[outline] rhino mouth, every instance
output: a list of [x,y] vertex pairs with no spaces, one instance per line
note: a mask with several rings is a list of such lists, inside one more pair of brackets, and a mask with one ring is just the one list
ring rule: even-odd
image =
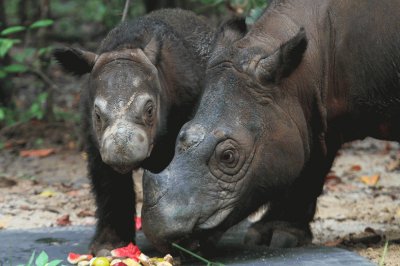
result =
[[[194,252],[208,256],[212,255],[216,249],[216,245],[223,234],[226,230],[219,229],[218,227],[214,229],[206,230],[199,230],[194,232],[171,243],[170,243],[174,253],[181,249],[176,247],[176,244]],[[186,255],[183,252],[182,255]],[[185,258],[185,256],[182,257]]]
[[138,164],[128,165],[120,164],[114,165],[110,165],[115,171],[121,174],[126,174],[133,171],[134,170],[138,169],[140,166],[139,162]]

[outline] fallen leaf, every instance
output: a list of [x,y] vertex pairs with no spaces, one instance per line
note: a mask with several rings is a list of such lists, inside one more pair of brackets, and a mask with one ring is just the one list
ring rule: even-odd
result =
[[378,175],[374,175],[370,176],[361,176],[360,179],[362,182],[369,186],[375,186],[379,180],[380,178],[380,176]]
[[24,150],[20,151],[20,156],[23,157],[37,157],[41,158],[46,157],[50,155],[55,153],[55,150],[51,148],[50,149],[46,149],[30,150]]
[[76,197],[80,195],[81,194],[79,190],[70,190],[72,191],[68,191],[66,194],[71,197]]
[[0,220],[0,230],[3,229],[5,229],[8,225],[10,223],[11,217],[7,216],[5,218],[1,219]]
[[0,188],[7,188],[17,185],[17,182],[16,181],[9,178],[4,177],[0,177]]
[[362,169],[360,165],[352,165],[350,169],[352,171],[360,171]]
[[82,218],[83,217],[94,217],[94,215],[95,215],[93,211],[87,210],[84,210],[80,211],[77,215],[77,216]]
[[342,244],[343,240],[344,242],[343,238],[341,238],[331,241],[326,242],[322,245],[329,247],[334,247],[339,245]]
[[60,217],[56,220],[57,225],[60,226],[64,226],[71,225],[70,217],[67,213],[66,215],[64,215]]
[[42,197],[46,197],[48,198],[53,197],[56,193],[50,190],[45,190],[38,195]]
[[5,222],[1,221],[0,222],[0,230],[6,228],[7,226]]
[[386,165],[386,169],[387,171],[392,172],[396,170],[399,170],[400,168],[400,158],[398,158],[390,162]]
[[326,175],[325,179],[326,181],[331,180],[340,180],[340,178],[336,175],[331,173],[331,174]]

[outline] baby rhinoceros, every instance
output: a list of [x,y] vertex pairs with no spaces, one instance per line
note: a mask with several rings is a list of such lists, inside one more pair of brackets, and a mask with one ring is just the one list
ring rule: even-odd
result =
[[154,12],[129,22],[122,23],[111,31],[102,42],[97,53],[70,48],[58,49],[53,54],[65,70],[76,75],[90,74],[87,88],[82,91],[81,101],[82,123],[86,151],[88,155],[88,169],[96,201],[98,222],[95,235],[90,246],[90,251],[95,254],[102,249],[112,249],[134,241],[135,233],[134,229],[135,197],[133,189],[132,170],[139,167],[156,171],[162,170],[173,157],[175,139],[183,123],[187,121],[201,92],[201,85],[206,63],[214,33],[212,27],[202,18],[189,11],[177,9],[166,9]]

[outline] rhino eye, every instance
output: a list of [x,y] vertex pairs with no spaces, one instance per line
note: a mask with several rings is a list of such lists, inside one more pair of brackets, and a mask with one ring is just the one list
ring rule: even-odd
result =
[[102,127],[102,120],[100,112],[100,109],[96,106],[94,109],[94,114],[96,126],[99,129],[103,128]]
[[151,101],[149,101],[145,104],[144,109],[144,119],[146,123],[146,124],[151,125],[153,121],[155,108],[153,102]]
[[245,161],[246,161],[246,156],[244,152],[238,144],[238,143],[231,139],[228,139],[218,144],[215,149],[214,153],[209,162],[209,167],[214,176],[226,182],[235,182],[241,178],[242,176],[241,170]]
[[229,165],[234,167],[235,166],[235,162],[237,162],[237,160],[236,160],[238,156],[237,152],[234,151],[236,150],[230,149],[223,151],[220,156],[220,162],[225,163],[223,164]]

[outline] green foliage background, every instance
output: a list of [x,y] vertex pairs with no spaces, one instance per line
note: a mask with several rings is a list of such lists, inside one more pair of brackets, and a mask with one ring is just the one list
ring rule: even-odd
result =
[[[56,46],[76,46],[83,47],[88,50],[95,50],[101,40],[107,32],[120,22],[126,0],[0,0],[0,28],[0,129],[20,123],[24,123],[33,119],[51,121],[58,120],[77,120],[77,108],[63,105],[60,101],[63,93],[68,94],[68,90],[64,90],[64,83],[73,81],[58,77],[55,73],[55,63],[51,57],[51,51]],[[153,8],[172,7],[178,7],[192,10],[197,13],[207,16],[217,23],[231,16],[246,16],[247,24],[252,24],[267,5],[267,0],[149,0],[131,0],[128,12],[128,19],[142,15],[148,12]]]

